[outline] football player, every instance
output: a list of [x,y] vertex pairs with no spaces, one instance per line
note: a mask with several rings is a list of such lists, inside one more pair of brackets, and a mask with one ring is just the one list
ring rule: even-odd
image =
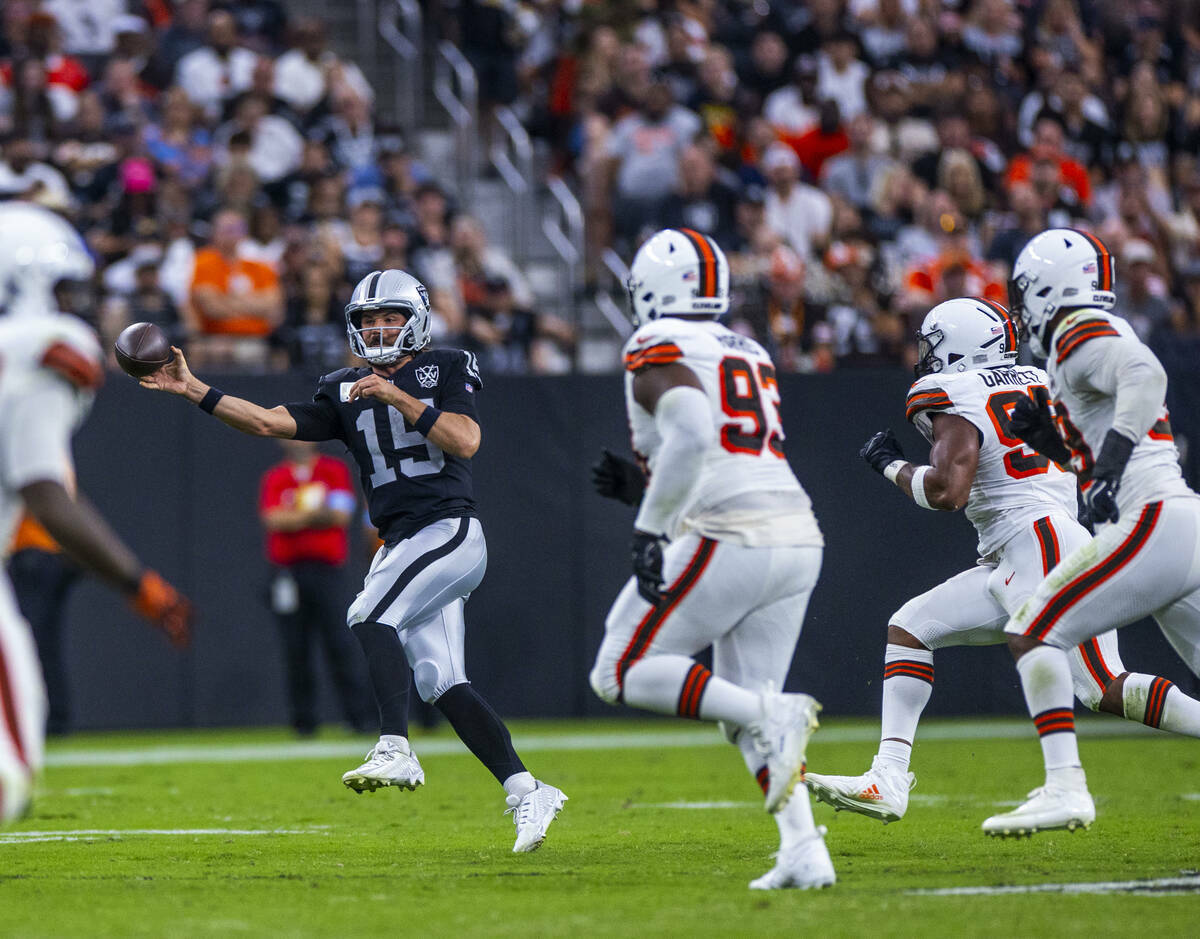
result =
[[[818,702],[806,695],[776,693],[786,676],[823,554],[823,540],[807,497],[785,459],[778,387],[771,359],[758,343],[725,328],[715,320],[728,309],[728,266],[722,250],[709,237],[688,229],[668,229],[651,236],[634,257],[629,286],[636,330],[624,348],[626,402],[634,450],[648,470],[648,485],[639,469],[608,454],[598,468],[600,492],[640,503],[632,539],[632,574],[607,616],[605,635],[589,680],[602,700],[684,717],[720,722],[729,739],[738,745],[780,826],[781,846],[774,869],[751,883],[753,889],[828,887],[836,878],[821,831],[814,827],[807,791],[792,792],[803,773],[805,746],[817,723]],[[712,672],[692,658],[710,644],[714,648]]]
[[[71,437],[82,422],[103,379],[103,357],[96,334],[79,318],[59,312],[56,289],[91,280],[94,265],[79,235],[59,217],[40,207],[14,201],[0,207],[0,395],[0,543],[8,545],[25,508],[76,561],[125,593],[137,611],[167,633],[176,645],[187,644],[191,611],[185,599],[158,574],[144,567],[89,503],[75,492]],[[33,778],[42,763],[46,710],[45,693],[31,633],[17,606],[7,573],[0,572],[0,821],[8,822],[22,815],[30,798]]]
[[[922,508],[949,511],[963,509],[979,534],[978,564],[904,604],[889,620],[884,666],[881,741],[870,770],[861,776],[807,775],[807,783],[819,800],[890,823],[904,816],[915,777],[908,770],[917,724],[933,690],[935,649],[1005,642],[1005,624],[1060,559],[1090,540],[1091,535],[1076,519],[1077,487],[1074,475],[1025,445],[1013,432],[1013,411],[1024,402],[1044,402],[1048,397],[1046,373],[1038,368],[1016,366],[1017,336],[1014,324],[999,303],[959,297],[933,307],[920,327],[918,377],[908,394],[906,416],[932,444],[929,466],[907,463],[890,429],[875,435],[860,452],[864,459]],[[1070,671],[1075,696],[1088,707],[1192,736],[1200,735],[1200,704],[1175,689],[1166,708],[1147,708],[1144,689],[1166,679],[1126,671],[1120,660],[1115,632],[1106,632],[1069,651]]]
[[430,350],[431,314],[426,287],[405,271],[391,270],[369,273],[356,286],[344,313],[351,350],[367,364],[322,376],[313,400],[264,408],[196,380],[177,348],[174,361],[142,380],[143,386],[181,395],[235,429],[251,435],[344,443],[358,467],[370,517],[385,544],[375,555],[361,591],[348,609],[347,620],[364,651],[381,718],[381,737],[362,765],[344,774],[343,784],[359,793],[383,787],[415,788],[424,783],[424,773],[408,742],[408,696],[413,680],[422,699],[440,709],[468,748],[502,784],[516,827],[515,853],[536,850],[567,798],[559,789],[534,779],[515,752],[506,725],[467,681],[464,659],[464,603],[483,578],[488,555],[472,489],[471,460],[481,442],[475,399],[482,386],[474,354],[458,350]]
[[[1096,814],[1078,754],[1071,703],[1070,649],[1107,631],[1150,615],[1193,672],[1200,675],[1200,499],[1183,480],[1165,404],[1167,379],[1161,364],[1123,319],[1111,312],[1115,304],[1113,260],[1105,245],[1093,235],[1069,229],[1051,229],[1033,238],[1018,256],[1010,283],[1010,302],[1035,355],[1047,357],[1050,396],[1022,403],[1013,413],[1013,433],[1043,455],[1074,470],[1097,535],[1059,563],[1006,625],[1028,707],[1041,739],[1046,779],[1017,809],[988,818],[982,826],[989,835],[1031,834],[1038,830],[1087,826]],[[1191,702],[1167,680],[1134,674],[1119,676],[1123,699],[1156,720],[1191,711]]]

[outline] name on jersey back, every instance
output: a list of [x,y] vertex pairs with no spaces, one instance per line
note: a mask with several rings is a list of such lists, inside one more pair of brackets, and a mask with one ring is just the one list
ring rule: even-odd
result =
[[975,372],[986,387],[1011,386],[1020,386],[1043,383],[1043,379],[1036,369],[1008,368],[982,369]]

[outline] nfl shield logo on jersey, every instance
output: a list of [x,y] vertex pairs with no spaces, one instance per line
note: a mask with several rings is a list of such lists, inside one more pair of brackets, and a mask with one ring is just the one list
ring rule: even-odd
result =
[[422,388],[435,388],[438,382],[439,372],[438,365],[434,365],[420,366],[415,369],[415,375]]

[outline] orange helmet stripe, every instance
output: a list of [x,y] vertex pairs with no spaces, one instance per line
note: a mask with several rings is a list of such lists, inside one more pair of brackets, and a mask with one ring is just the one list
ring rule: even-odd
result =
[[1113,290],[1113,270],[1112,257],[1105,245],[1096,237],[1087,232],[1080,230],[1076,230],[1078,234],[1085,238],[1097,252],[1100,277],[1099,290],[1109,291]]
[[717,297],[717,270],[716,255],[706,236],[691,229],[681,228],[677,230],[687,238],[696,250],[700,261],[700,284],[698,292],[700,296],[711,297]]

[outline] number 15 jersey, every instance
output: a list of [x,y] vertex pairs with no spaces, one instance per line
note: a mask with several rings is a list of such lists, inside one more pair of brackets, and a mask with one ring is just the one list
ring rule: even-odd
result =
[[[321,377],[313,401],[285,405],[297,424],[296,439],[316,441],[342,440],[357,465],[371,520],[386,544],[396,544],[438,519],[476,516],[470,460],[447,454],[412,427],[398,410],[372,397],[348,401],[346,395],[355,382],[373,373],[369,367],[343,369]],[[388,379],[401,390],[442,411],[464,414],[479,423],[474,399],[482,384],[474,355],[460,350],[427,350],[418,353]]]
[[640,327],[624,347],[625,395],[634,451],[654,474],[662,445],[654,417],[633,399],[633,381],[638,372],[650,367],[677,363],[688,367],[697,377],[708,399],[716,435],[704,456],[699,480],[665,532],[671,539],[688,532],[749,546],[824,545],[809,499],[784,457],[779,391],[771,358],[759,344],[711,320],[693,320],[667,316]]
[[1011,414],[1018,401],[1029,396],[1038,402],[1049,398],[1046,372],[1033,367],[998,366],[955,373],[942,372],[924,376],[912,385],[906,403],[906,417],[932,443],[932,414],[939,412],[955,414],[968,420],[978,430],[980,443],[978,464],[965,512],[979,534],[978,552],[982,557],[998,549],[1038,519],[1056,511],[1074,520],[1077,514],[1076,477],[1028,447],[1011,430]]

